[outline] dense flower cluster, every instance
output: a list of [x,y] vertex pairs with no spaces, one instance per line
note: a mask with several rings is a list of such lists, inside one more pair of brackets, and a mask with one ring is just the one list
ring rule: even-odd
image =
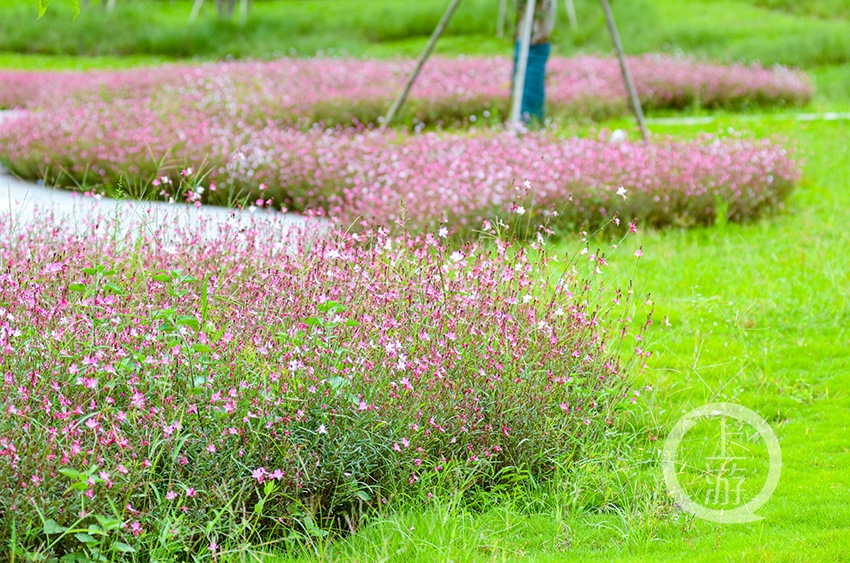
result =
[[[615,212],[655,225],[711,223],[720,208],[733,220],[747,220],[779,206],[798,178],[798,167],[782,146],[736,139],[640,144],[557,138],[543,133],[520,137],[508,132],[401,135],[350,123],[374,120],[383,110],[411,63],[328,59],[286,59],[270,63],[238,63],[71,74],[6,73],[0,90],[14,103],[36,107],[0,124],[0,154],[15,172],[25,178],[58,180],[67,185],[125,184],[137,186],[136,195],[179,200],[172,186],[186,167],[207,174],[208,183],[195,200],[226,205],[245,197],[298,210],[317,208],[349,222],[359,219],[388,226],[404,217],[412,228],[427,228],[449,219],[457,228],[479,228],[485,220],[506,220],[513,209],[528,209],[524,225],[572,226],[597,223]],[[633,60],[638,82],[648,104],[679,107],[695,100],[708,105],[724,105],[743,100],[804,100],[812,91],[803,76],[789,71],[707,65],[680,58],[646,56]],[[411,108],[419,120],[435,121],[452,116],[472,120],[504,106],[510,80],[510,62],[502,59],[434,59],[412,93]],[[553,106],[584,115],[625,104],[615,61],[581,57],[552,60],[549,96]],[[314,124],[318,120],[350,124],[327,130]],[[624,187],[626,199],[616,194]]]
[[[625,377],[629,362],[646,358],[631,292],[600,294],[592,280],[606,263],[598,252],[575,261],[495,240],[485,246],[445,247],[440,233],[395,238],[377,231],[293,238],[299,242],[281,246],[279,230],[220,227],[217,237],[201,237],[207,229],[145,226],[118,229],[117,218],[91,217],[92,234],[46,220],[12,227],[9,216],[0,218],[0,509],[0,541],[6,546],[14,525],[20,542],[53,546],[60,554],[92,536],[72,534],[93,524],[124,548],[146,541],[160,549],[196,552],[217,540],[270,542],[311,519],[355,517],[351,506],[387,502],[447,471],[458,472],[465,487],[505,466],[516,466],[541,475],[611,430],[618,407],[634,399]],[[39,522],[39,511],[51,520],[26,536],[27,523]]]
[[507,132],[401,134],[364,129],[297,129],[272,123],[250,124],[241,112],[217,113],[201,105],[157,107],[158,100],[94,102],[23,114],[0,125],[0,153],[9,159],[13,171],[24,177],[79,182],[115,184],[122,176],[131,184],[146,184],[148,196],[182,200],[173,187],[186,167],[206,174],[202,193],[192,195],[205,203],[230,204],[239,197],[298,210],[320,209],[349,223],[358,220],[391,226],[403,217],[412,229],[434,227],[447,219],[458,229],[479,228],[484,221],[509,221],[518,207],[529,211],[521,221],[527,226],[573,227],[600,223],[615,213],[656,226],[712,223],[721,208],[731,220],[750,220],[780,206],[799,178],[799,166],[783,146],[768,141],[702,138],[691,141],[661,141],[650,144],[592,139],[560,139],[545,133],[520,136]]
[[[341,59],[284,59],[269,63],[241,62],[211,64],[197,67],[169,66],[114,72],[58,73],[0,72],[0,107],[43,107],[68,98],[108,99],[134,97],[142,99],[161,89],[189,97],[202,96],[232,108],[226,92],[237,89],[245,109],[259,117],[300,124],[322,121],[327,125],[376,122],[401,87],[413,64],[410,60],[388,61]],[[642,101],[649,107],[735,107],[747,104],[803,104],[812,97],[812,88],[804,73],[781,68],[767,69],[756,66],[719,66],[682,57],[646,55],[631,58],[631,66]],[[434,122],[486,118],[486,114],[505,114],[511,82],[511,60],[503,58],[436,58],[428,63],[412,91],[405,115],[414,121]],[[623,112],[627,108],[625,91],[615,59],[581,56],[573,58],[554,58],[549,65],[547,93],[550,113],[589,117]]]

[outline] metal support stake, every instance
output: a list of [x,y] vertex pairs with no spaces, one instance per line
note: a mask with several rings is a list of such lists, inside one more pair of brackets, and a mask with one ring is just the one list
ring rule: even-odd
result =
[[534,12],[536,0],[527,0],[520,40],[520,45],[514,77],[514,85],[512,95],[512,101],[509,124],[514,127],[519,126],[521,115],[521,110],[525,79],[529,54]]
[[608,0],[600,0],[604,11],[608,26],[612,38],[631,103],[635,115],[644,141],[649,141],[649,133],[646,126],[640,102],[623,52],[623,48],[613,15]]
[[189,17],[188,23],[190,24],[194,23],[197,19],[199,15],[204,2],[204,0],[195,0],[193,4],[192,10]]
[[240,0],[239,21],[240,25],[245,25],[247,21],[248,11],[248,0]]
[[392,105],[387,113],[381,126],[381,129],[385,129],[389,125],[404,102],[412,86],[416,80],[424,64],[432,52],[437,41],[444,31],[461,0],[452,0],[433,33],[426,48],[420,57],[414,70],[410,76],[404,88]]
[[507,4],[507,0],[499,0],[499,6],[497,24],[497,38],[503,38],[505,29],[506,20]]
[[574,32],[578,30],[577,19],[575,9],[574,0],[565,0],[565,5],[568,18],[571,30]]

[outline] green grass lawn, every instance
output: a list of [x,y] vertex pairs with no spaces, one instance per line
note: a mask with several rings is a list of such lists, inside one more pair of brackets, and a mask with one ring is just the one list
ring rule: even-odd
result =
[[[147,0],[119,3],[113,14],[96,5],[85,6],[78,20],[72,21],[68,4],[52,4],[45,17],[37,21],[34,0],[1,0],[0,11],[4,16],[0,27],[0,51],[28,53],[95,55],[151,54],[176,57],[277,56],[295,51],[303,55],[346,52],[358,56],[383,56],[420,51],[448,3],[441,0],[424,0],[411,5],[392,0],[343,0],[273,0],[255,3],[244,26],[235,21],[216,21],[211,2],[195,24],[186,23],[193,3],[187,0],[165,2]],[[612,2],[627,51],[681,51],[715,58],[808,66],[850,62],[850,40],[846,32],[846,6],[824,2],[815,10],[788,9],[794,4],[763,0],[636,0]],[[447,38],[467,38],[466,42],[444,41],[438,49],[450,54],[474,52],[501,53],[510,42],[511,24],[505,40],[495,39],[498,3],[490,0],[464,0],[445,34]],[[576,0],[578,30],[570,31],[563,8],[554,36],[555,50],[563,54],[585,51],[610,51],[610,40],[598,1]],[[513,12],[507,19],[512,24]]]
[[[850,132],[847,122],[815,122],[803,124],[784,119],[742,124],[732,117],[710,126],[728,134],[728,128],[747,129],[762,135],[784,135],[796,142],[806,159],[804,179],[784,215],[754,225],[725,225],[686,231],[642,232],[615,251],[611,267],[616,278],[635,280],[638,292],[649,293],[656,306],[656,322],[650,333],[655,354],[638,382],[655,388],[642,405],[634,457],[620,469],[620,483],[601,480],[617,510],[587,512],[571,507],[568,482],[562,487],[520,488],[500,494],[476,511],[442,498],[429,508],[393,515],[376,522],[344,541],[319,546],[316,556],[300,560],[359,561],[684,561],[843,561],[850,546],[850,444],[846,439],[850,418],[850,232],[845,224],[850,200],[850,151],[844,141]],[[661,514],[658,501],[665,496],[657,455],[667,431],[685,410],[716,401],[740,403],[758,412],[771,423],[780,440],[784,465],[779,487],[759,513],[765,519],[752,524],[722,525]],[[681,126],[654,127],[656,133],[691,136],[697,129]],[[632,254],[640,245],[645,254],[638,262]]]

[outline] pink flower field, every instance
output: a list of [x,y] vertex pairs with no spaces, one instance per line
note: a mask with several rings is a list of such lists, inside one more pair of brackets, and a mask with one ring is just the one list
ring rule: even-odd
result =
[[[433,228],[446,221],[458,233],[502,220],[510,223],[516,211],[527,211],[521,222],[528,227],[572,228],[599,224],[614,214],[655,226],[704,224],[714,222],[720,205],[732,221],[747,221],[780,208],[799,177],[799,165],[784,146],[768,141],[705,138],[689,141],[661,140],[651,144],[574,138],[560,139],[544,132],[520,137],[508,132],[402,134],[363,129],[311,129],[304,131],[272,123],[252,124],[239,111],[219,113],[201,106],[159,107],[151,99],[92,102],[23,114],[0,125],[0,153],[7,157],[13,172],[30,179],[45,178],[67,184],[115,185],[121,177],[139,195],[181,201],[188,196],[193,201],[227,205],[239,200],[296,210],[317,209],[350,224],[358,220],[392,226],[403,218],[411,229]],[[181,171],[193,169],[193,194],[179,190]]]
[[[280,542],[310,519],[327,528],[401,497],[423,496],[447,478],[469,485],[494,483],[499,470],[511,466],[546,480],[567,459],[604,444],[634,398],[625,373],[650,354],[641,349],[641,326],[650,322],[625,292],[592,289],[606,259],[599,253],[578,260],[496,242],[482,246],[446,247],[439,234],[395,237],[376,231],[347,234],[337,230],[320,239],[295,237],[304,243],[280,248],[278,230],[221,228],[217,237],[202,238],[194,228],[178,229],[137,224],[119,230],[120,218],[91,217],[91,233],[57,226],[49,216],[28,225],[16,225],[0,216],[0,373],[0,514],[0,542],[6,545],[16,525],[17,541],[49,555],[109,547],[123,551],[154,549],[160,554],[205,553],[209,545]],[[41,514],[50,520],[25,534],[21,527]],[[567,262],[569,273],[553,276]]]
[[[382,115],[412,63],[337,59],[284,59],[269,63],[225,63],[186,67],[172,66],[116,72],[69,73],[0,73],[2,105],[30,108],[0,125],[0,155],[19,176],[88,189],[117,185],[119,178],[132,195],[180,200],[188,195],[174,190],[182,170],[195,171],[193,201],[220,204],[252,202],[298,210],[315,209],[346,222],[392,225],[403,218],[411,229],[432,228],[447,220],[459,232],[510,219],[512,211],[527,210],[523,225],[572,228],[600,223],[615,213],[656,226],[712,223],[721,207],[732,221],[752,220],[779,208],[799,177],[798,164],[780,143],[706,138],[686,142],[662,140],[650,145],[561,138],[544,132],[521,137],[497,130],[406,135],[396,131],[381,133],[363,125]],[[680,107],[697,103],[712,107],[756,103],[804,103],[812,93],[805,75],[782,69],[710,65],[683,58],[646,55],[632,61],[647,106]],[[423,122],[488,120],[503,112],[510,81],[510,61],[496,58],[436,59],[430,62],[412,94],[408,119]],[[619,71],[614,60],[582,57],[552,60],[549,97],[554,112],[586,116],[618,113],[626,107]],[[322,128],[316,122],[348,124]]]
[[[155,93],[224,106],[229,110],[240,109],[255,119],[302,125],[320,121],[327,125],[377,122],[402,86],[414,63],[409,60],[384,61],[345,59],[286,59],[266,63],[256,62],[217,63],[198,66],[168,66],[113,72],[58,73],[0,72],[0,108],[44,108],[69,99],[110,100],[117,97],[145,99]],[[629,60],[643,104],[651,108],[682,108],[690,105],[733,108],[748,105],[799,105],[807,103],[814,92],[805,74],[783,68],[767,69],[756,66],[722,66],[680,57],[645,55]],[[435,58],[428,62],[410,97],[406,115],[408,121],[433,123],[445,121],[486,119],[488,114],[506,115],[513,63],[507,58]],[[555,58],[549,63],[547,93],[550,114],[585,118],[624,113],[627,109],[625,90],[616,60],[581,55],[574,58]],[[227,103],[237,91],[241,101],[235,106]]]

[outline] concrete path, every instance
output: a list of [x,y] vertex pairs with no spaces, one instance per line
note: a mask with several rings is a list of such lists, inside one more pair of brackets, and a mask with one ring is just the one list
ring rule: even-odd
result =
[[[54,220],[65,222],[85,230],[90,222],[83,219],[99,216],[113,217],[117,212],[122,218],[150,225],[173,224],[177,226],[192,226],[203,229],[211,236],[219,232],[219,227],[224,224],[242,227],[261,225],[265,228],[280,229],[281,235],[293,229],[300,229],[313,233],[323,230],[327,225],[315,219],[309,219],[300,215],[258,211],[254,213],[214,206],[195,207],[190,205],[95,198],[65,190],[46,187],[36,183],[21,181],[0,166],[0,215],[10,214],[15,221],[29,222],[37,217],[52,213]],[[0,123],[13,117],[16,112],[0,110]]]
[[[736,120],[747,122],[767,120],[792,120],[805,122],[814,121],[839,121],[850,120],[850,112],[827,112],[823,113],[802,113],[780,114],[743,114],[734,116]],[[700,116],[696,117],[649,118],[647,118],[647,124],[670,125],[703,125],[710,124],[720,118],[713,116]]]

